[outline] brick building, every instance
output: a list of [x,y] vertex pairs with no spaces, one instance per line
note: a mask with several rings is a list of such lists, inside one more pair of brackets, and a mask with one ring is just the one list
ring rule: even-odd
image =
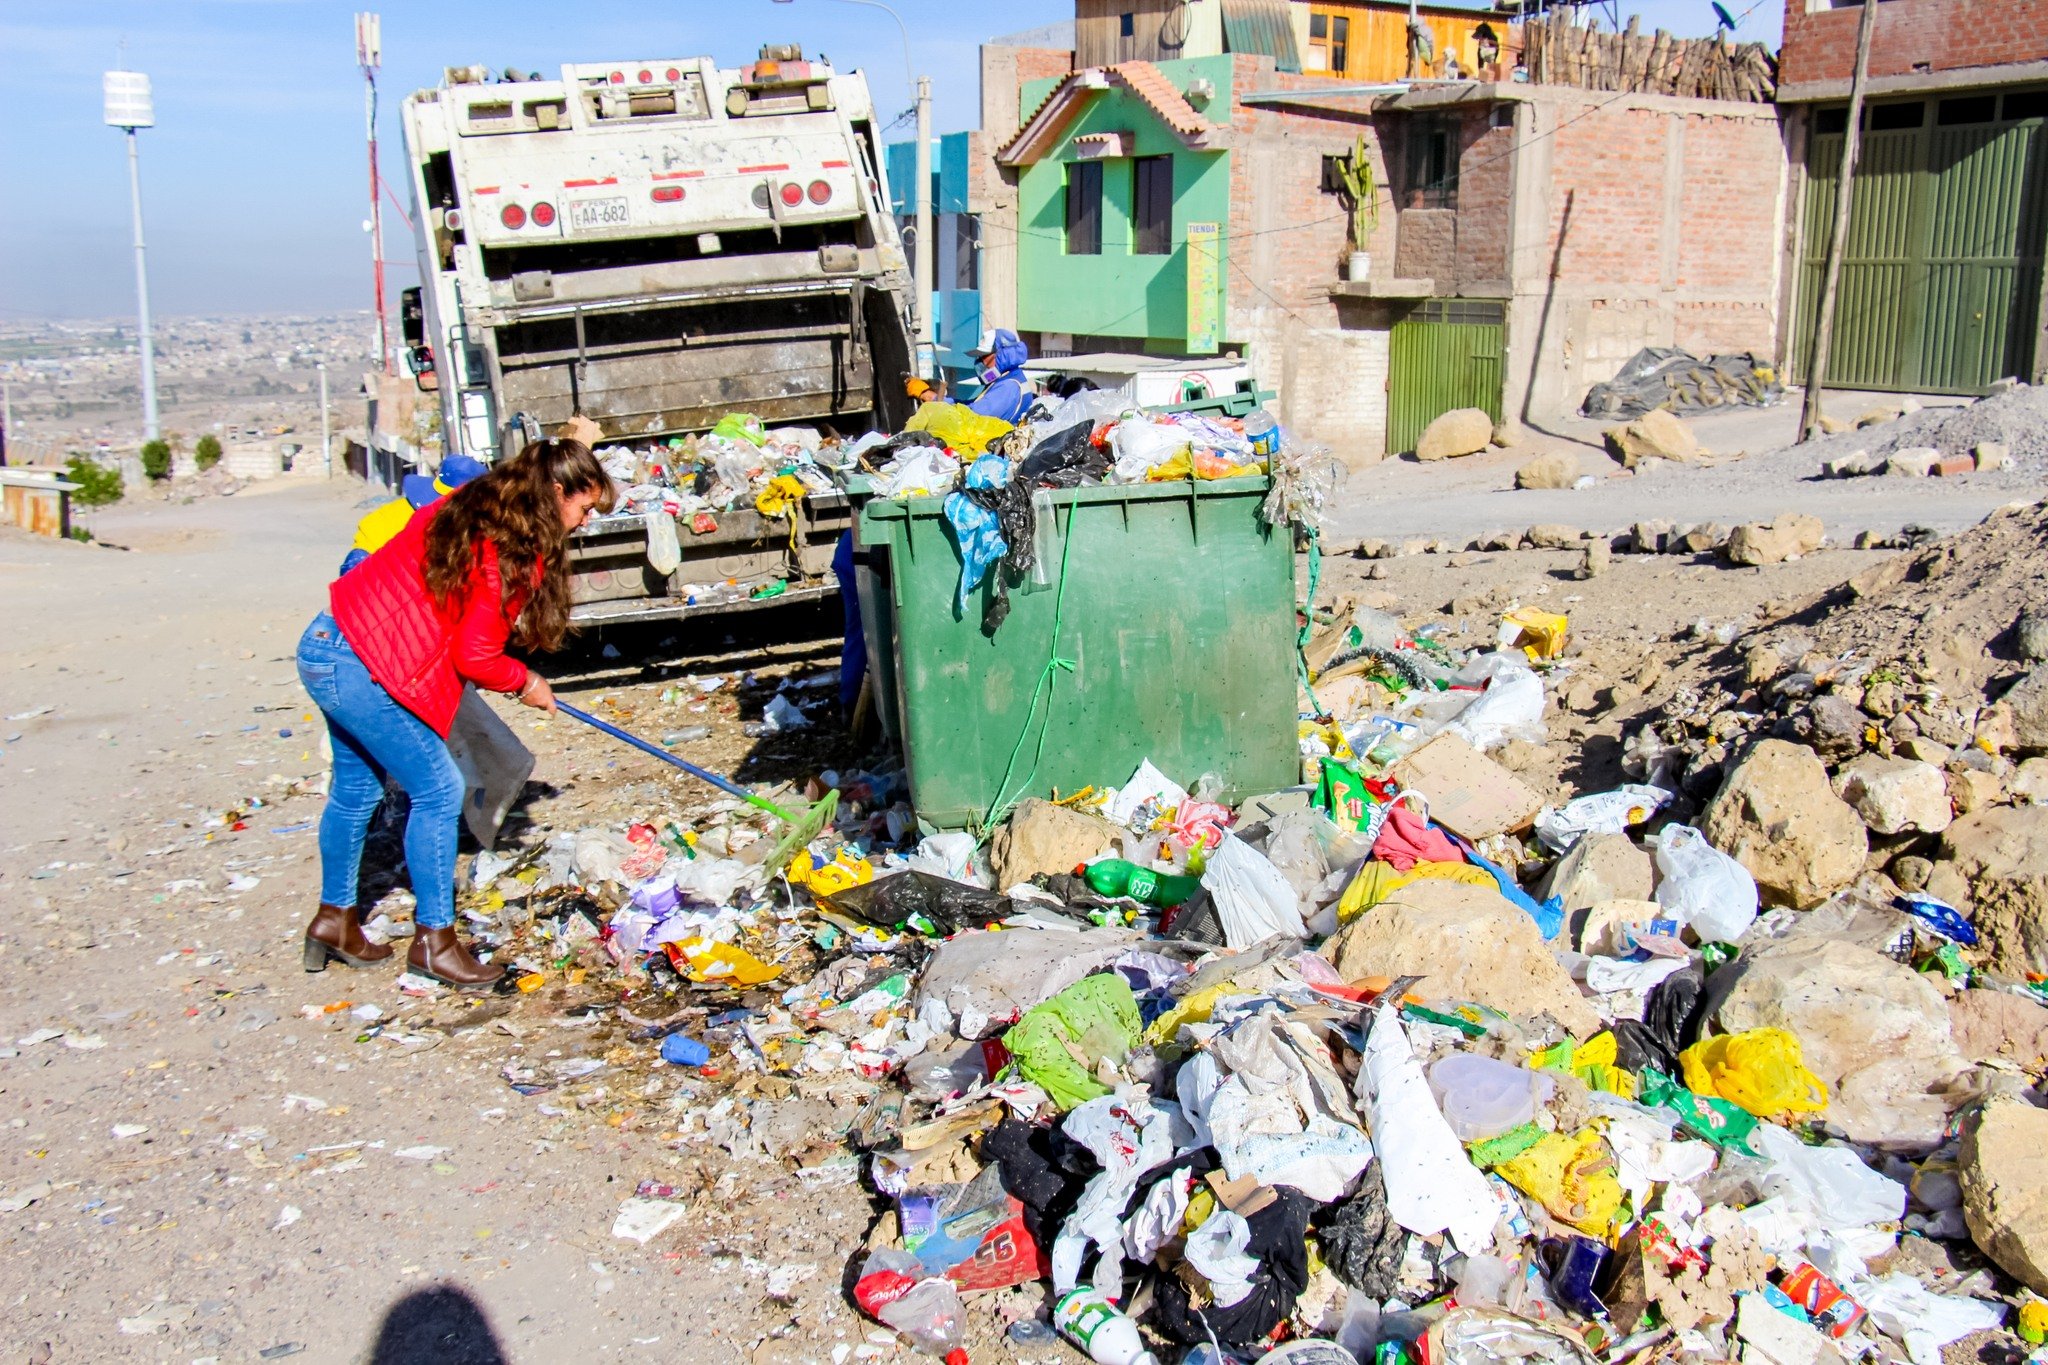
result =
[[[1842,387],[1971,394],[2010,374],[2041,380],[2048,352],[2040,343],[2044,229],[2048,231],[2048,178],[2041,139],[2048,120],[2048,5],[2036,0],[1887,0],[1875,10],[1863,127],[1827,384]],[[1835,209],[1861,5],[1787,0],[1780,90],[1791,168],[1785,278],[1786,355],[1793,378],[1804,380],[1820,281]]]

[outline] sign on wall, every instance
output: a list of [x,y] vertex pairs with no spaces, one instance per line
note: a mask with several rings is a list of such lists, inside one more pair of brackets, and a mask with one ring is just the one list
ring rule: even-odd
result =
[[1186,348],[1190,354],[1216,353],[1220,343],[1221,290],[1220,225],[1214,222],[1192,222],[1187,225],[1187,299]]

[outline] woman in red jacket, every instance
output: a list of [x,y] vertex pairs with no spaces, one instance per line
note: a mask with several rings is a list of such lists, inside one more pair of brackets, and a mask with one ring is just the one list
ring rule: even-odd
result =
[[416,900],[415,933],[407,960],[410,970],[460,988],[494,985],[504,968],[479,964],[455,936],[453,899],[459,820],[466,786],[445,742],[465,683],[514,695],[525,705],[552,712],[555,703],[547,680],[504,652],[509,641],[539,651],[557,647],[567,630],[570,601],[565,539],[595,508],[610,510],[613,484],[587,446],[572,440],[536,442],[412,517],[400,533],[330,588],[330,610],[317,616],[300,641],[297,664],[302,682],[325,716],[332,737],[333,771],[319,832],[322,873],[321,903],[304,936],[305,969],[319,972],[331,958],[358,967],[388,959],[392,950],[364,937],[356,907],[358,869],[368,827],[390,776],[412,800],[403,847]]

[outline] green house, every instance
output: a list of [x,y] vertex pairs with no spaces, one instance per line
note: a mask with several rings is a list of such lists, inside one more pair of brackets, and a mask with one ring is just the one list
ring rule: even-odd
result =
[[1127,62],[1026,84],[1021,91],[1022,128],[996,158],[1016,174],[1018,190],[1017,325],[1020,332],[1070,339],[1062,350],[1211,355],[1222,346],[1231,183],[1227,137],[1232,104],[1233,58],[1225,55],[1158,62]]

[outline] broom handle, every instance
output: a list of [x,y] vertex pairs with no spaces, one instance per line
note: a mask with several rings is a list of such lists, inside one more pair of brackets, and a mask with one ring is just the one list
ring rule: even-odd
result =
[[796,824],[796,817],[783,809],[729,779],[687,761],[640,737],[636,736],[558,698],[556,704],[558,710],[608,735],[681,769],[729,794],[772,814],[785,823]]

